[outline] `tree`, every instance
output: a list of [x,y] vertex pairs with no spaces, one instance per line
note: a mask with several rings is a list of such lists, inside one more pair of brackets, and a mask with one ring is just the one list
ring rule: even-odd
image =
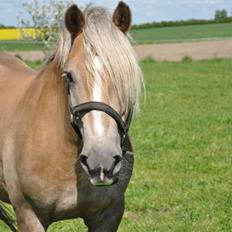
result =
[[222,10],[216,10],[215,15],[215,21],[219,22],[223,22],[226,21],[227,17],[228,19],[228,14],[226,10],[224,9]]
[[[23,11],[19,12],[18,21],[19,27],[21,28],[22,34],[25,40],[31,40],[42,44],[46,55],[48,51],[50,51],[53,45],[57,40],[59,30],[62,24],[64,12],[68,7],[69,5],[73,4],[73,0],[49,0],[48,3],[42,3],[38,0],[34,0],[23,3]],[[26,28],[33,28],[35,29],[33,34],[28,34]],[[25,12],[30,18],[25,19]]]

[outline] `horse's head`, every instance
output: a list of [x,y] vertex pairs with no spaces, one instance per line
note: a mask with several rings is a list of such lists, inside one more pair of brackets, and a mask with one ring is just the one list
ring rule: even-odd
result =
[[[65,36],[61,40],[60,56],[67,56],[64,62],[63,67],[64,75],[68,84],[70,105],[75,126],[78,127],[79,134],[83,142],[83,146],[80,156],[80,163],[93,185],[110,185],[115,182],[122,165],[122,145],[124,137],[123,131],[124,121],[129,117],[137,102],[141,81],[141,73],[131,46],[126,35],[131,23],[131,13],[129,8],[125,3],[120,2],[112,17],[108,14],[106,10],[101,8],[89,8],[83,12],[75,5],[71,6],[67,11],[65,15]],[[67,42],[67,37],[70,42],[70,47],[62,45]],[[103,103],[99,105],[92,102]],[[89,103],[83,106],[82,103]]]

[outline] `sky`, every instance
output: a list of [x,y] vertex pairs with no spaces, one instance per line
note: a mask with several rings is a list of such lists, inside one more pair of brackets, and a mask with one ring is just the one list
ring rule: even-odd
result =
[[[134,24],[139,24],[147,22],[160,21],[177,20],[194,18],[195,19],[209,19],[214,17],[215,10],[220,9],[226,9],[231,16],[232,14],[232,0],[124,0],[130,7],[132,11]],[[29,2],[32,0],[0,0],[0,24],[16,26],[17,24],[17,16],[19,13],[19,11],[23,11],[22,4],[24,2]],[[118,0],[74,0],[80,6],[84,6],[90,2],[94,5],[103,6],[107,8],[113,12],[118,3]],[[49,2],[49,0],[39,0],[39,2]],[[23,16],[27,17],[26,12]]]

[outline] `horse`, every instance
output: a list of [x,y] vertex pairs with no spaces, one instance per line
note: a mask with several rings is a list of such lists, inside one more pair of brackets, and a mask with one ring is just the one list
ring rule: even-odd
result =
[[132,115],[139,107],[138,101],[143,83],[143,76],[127,33],[131,24],[131,12],[129,6],[120,1],[112,15],[105,8],[97,7],[89,7],[82,12],[75,3],[67,9],[64,16],[63,24],[53,54],[39,71],[31,70],[23,61],[1,52],[0,60],[0,199],[12,205],[16,215],[17,227],[13,224],[2,206],[0,216],[10,227],[13,231],[28,232],[45,232],[51,223],[61,220],[81,217],[90,232],[111,232],[116,231],[121,221],[124,210],[124,195],[132,174],[134,155],[128,132]]

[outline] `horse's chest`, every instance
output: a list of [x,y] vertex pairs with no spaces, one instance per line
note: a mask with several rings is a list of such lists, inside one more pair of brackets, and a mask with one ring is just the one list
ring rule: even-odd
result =
[[56,218],[61,218],[59,217],[65,218],[74,217],[82,217],[93,214],[103,209],[108,207],[116,196],[116,194],[111,191],[107,190],[107,191],[102,188],[96,187],[88,185],[88,187],[83,188],[79,186],[74,187],[70,187],[70,186],[61,192],[59,194],[55,202],[55,208],[53,217]]
[[59,196],[56,200],[56,211],[61,211],[72,210],[76,209],[77,205],[77,199],[78,201],[77,192],[76,186],[69,186],[69,187],[61,192],[60,192]]
[[103,211],[101,210],[109,207],[109,206],[123,195],[123,193],[120,188],[114,186],[100,187],[92,186],[90,183],[85,185],[85,187],[80,187],[79,186],[77,195],[78,197],[77,206],[78,216],[83,217],[89,216],[96,213],[100,211]]

